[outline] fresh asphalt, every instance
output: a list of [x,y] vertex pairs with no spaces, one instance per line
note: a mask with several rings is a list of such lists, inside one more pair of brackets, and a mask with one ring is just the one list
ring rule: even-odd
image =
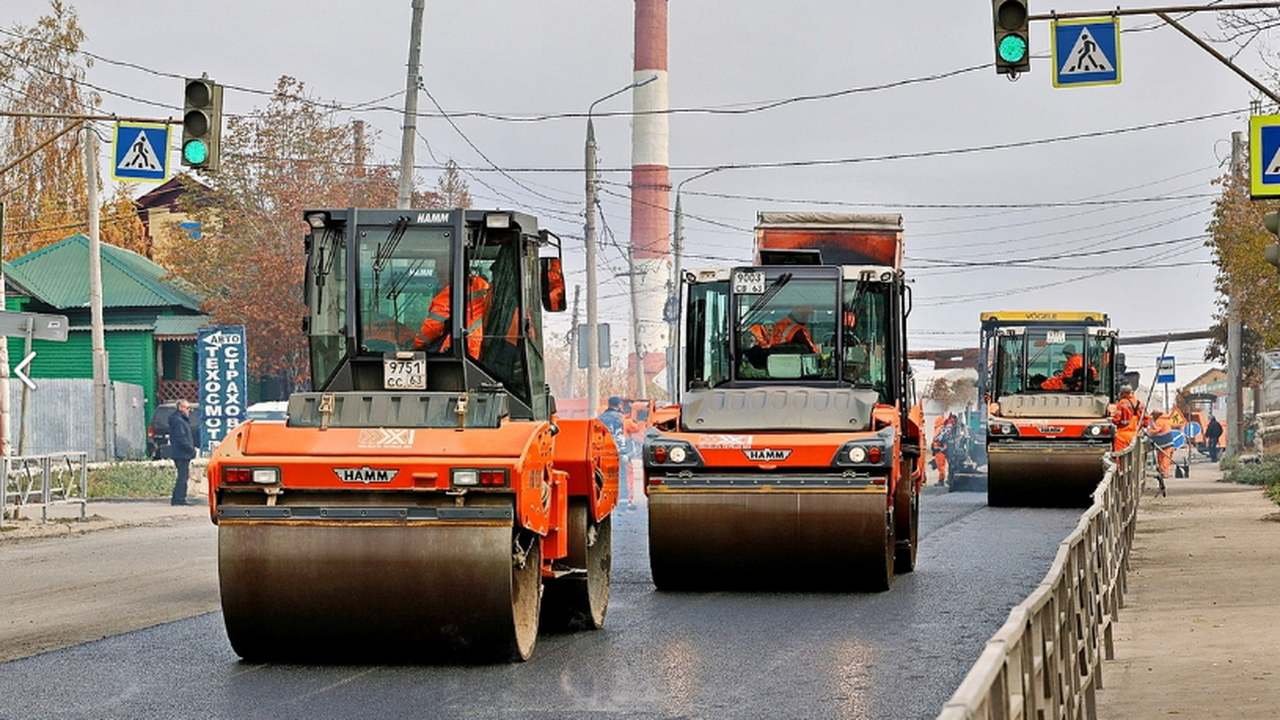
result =
[[[1025,598],[1046,573],[1058,545],[1077,524],[1080,510],[988,509],[984,493],[946,493],[930,487],[922,500],[921,542],[916,573],[898,576],[891,592],[871,594],[660,593],[650,584],[644,507],[618,511],[615,524],[612,595],[605,629],[596,632],[541,636],[532,661],[514,666],[292,666],[243,663],[232,652],[216,612],[0,664],[0,715],[33,718],[169,717],[173,718],[484,717],[558,718],[576,716],[757,718],[761,717],[934,718],[1013,606]],[[60,551],[74,553],[76,537],[68,537]]]

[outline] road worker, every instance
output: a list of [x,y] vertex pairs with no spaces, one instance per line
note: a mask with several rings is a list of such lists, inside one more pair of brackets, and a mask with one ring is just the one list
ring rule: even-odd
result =
[[[1041,388],[1048,390],[1083,390],[1083,378],[1081,372],[1084,366],[1083,356],[1077,352],[1075,346],[1067,343],[1063,348],[1063,355],[1067,358],[1061,370],[1041,383]],[[1092,376],[1096,379],[1097,371],[1091,365],[1089,369]]]
[[1156,409],[1151,415],[1151,424],[1147,431],[1155,447],[1158,479],[1161,495],[1165,494],[1164,485],[1164,480],[1169,477],[1172,464],[1172,458],[1174,435],[1170,417],[1161,411]]
[[[418,335],[414,342],[414,348],[437,353],[447,352],[451,344],[449,329],[449,320],[451,316],[451,285],[446,285],[433,298]],[[491,294],[491,284],[477,273],[470,277],[467,294],[464,332],[466,337],[467,353],[471,358],[479,358],[483,334],[483,320],[488,310]]]
[[813,308],[809,306],[797,306],[788,315],[777,322],[768,330],[767,342],[763,343],[765,347],[773,348],[782,345],[789,345],[801,351],[817,354],[819,350],[812,340],[811,335],[807,327],[813,316]]
[[1132,387],[1128,385],[1122,385],[1120,391],[1120,398],[1116,404],[1111,419],[1116,428],[1116,433],[1113,443],[1113,451],[1119,452],[1130,446],[1135,438],[1137,433],[1147,423],[1142,403],[1134,396]]
[[946,485],[948,477],[948,469],[947,454],[949,445],[955,433],[956,415],[952,414],[945,417],[939,415],[934,424],[934,433],[931,448],[933,455],[933,461],[938,473],[938,485]]

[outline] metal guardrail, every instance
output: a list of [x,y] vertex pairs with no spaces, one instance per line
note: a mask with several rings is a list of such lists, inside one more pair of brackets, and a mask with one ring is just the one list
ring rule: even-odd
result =
[[1101,660],[1114,658],[1113,623],[1123,602],[1138,508],[1144,484],[1149,442],[1143,439],[1113,457],[1094,496],[1094,501],[1070,536],[1061,543],[1048,573],[1028,598],[1011,610],[1009,618],[987,643],[981,655],[938,716],[938,720],[1040,720],[1044,718],[1096,718],[1096,689],[1101,687]]
[[20,456],[0,456],[0,477],[4,477],[3,507],[0,513],[0,528],[4,523],[4,519],[11,511],[14,518],[18,518],[24,508],[37,507],[41,508],[41,522],[48,522],[48,508],[54,504],[75,503],[80,504],[80,519],[84,520],[86,512],[88,471],[87,452],[82,451]]

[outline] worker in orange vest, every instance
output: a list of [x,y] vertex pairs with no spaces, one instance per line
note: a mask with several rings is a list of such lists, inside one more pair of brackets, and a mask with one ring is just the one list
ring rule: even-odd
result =
[[952,414],[946,417],[940,416],[935,420],[933,439],[931,445],[934,463],[938,471],[938,485],[945,485],[948,478],[947,448],[955,433],[954,425],[956,421],[956,417]]
[[797,306],[785,317],[780,320],[769,330],[766,342],[762,343],[765,348],[785,344],[795,345],[805,351],[817,354],[819,350],[812,340],[806,324],[812,320],[813,308],[809,306]]
[[[424,349],[429,352],[444,353],[450,349],[449,321],[451,314],[451,285],[446,285],[434,297],[414,343],[415,349]],[[472,275],[469,280],[464,329],[468,355],[473,358],[479,358],[483,334],[483,320],[489,308],[491,284],[479,275]]]
[[[1063,345],[1063,353],[1067,358],[1062,369],[1058,373],[1042,382],[1041,388],[1049,390],[1082,390],[1082,378],[1073,377],[1085,366],[1082,355],[1076,352],[1075,346],[1071,344]],[[1089,371],[1096,380],[1097,370],[1091,366]]]
[[1113,423],[1116,427],[1116,432],[1113,444],[1113,450],[1118,453],[1131,445],[1138,431],[1146,425],[1147,421],[1142,403],[1134,396],[1132,386],[1122,385],[1120,391],[1120,398],[1116,405],[1111,418]]
[[1169,477],[1172,463],[1172,453],[1173,429],[1169,416],[1157,409],[1151,416],[1151,422],[1148,432],[1156,449],[1157,470],[1162,489],[1164,479]]

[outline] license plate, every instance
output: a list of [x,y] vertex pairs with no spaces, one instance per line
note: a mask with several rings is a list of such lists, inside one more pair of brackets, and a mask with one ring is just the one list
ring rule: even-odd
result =
[[733,286],[735,294],[764,294],[766,285],[764,272],[756,271],[740,271],[733,274]]
[[384,389],[391,390],[426,390],[426,362],[424,353],[408,352],[384,353]]

